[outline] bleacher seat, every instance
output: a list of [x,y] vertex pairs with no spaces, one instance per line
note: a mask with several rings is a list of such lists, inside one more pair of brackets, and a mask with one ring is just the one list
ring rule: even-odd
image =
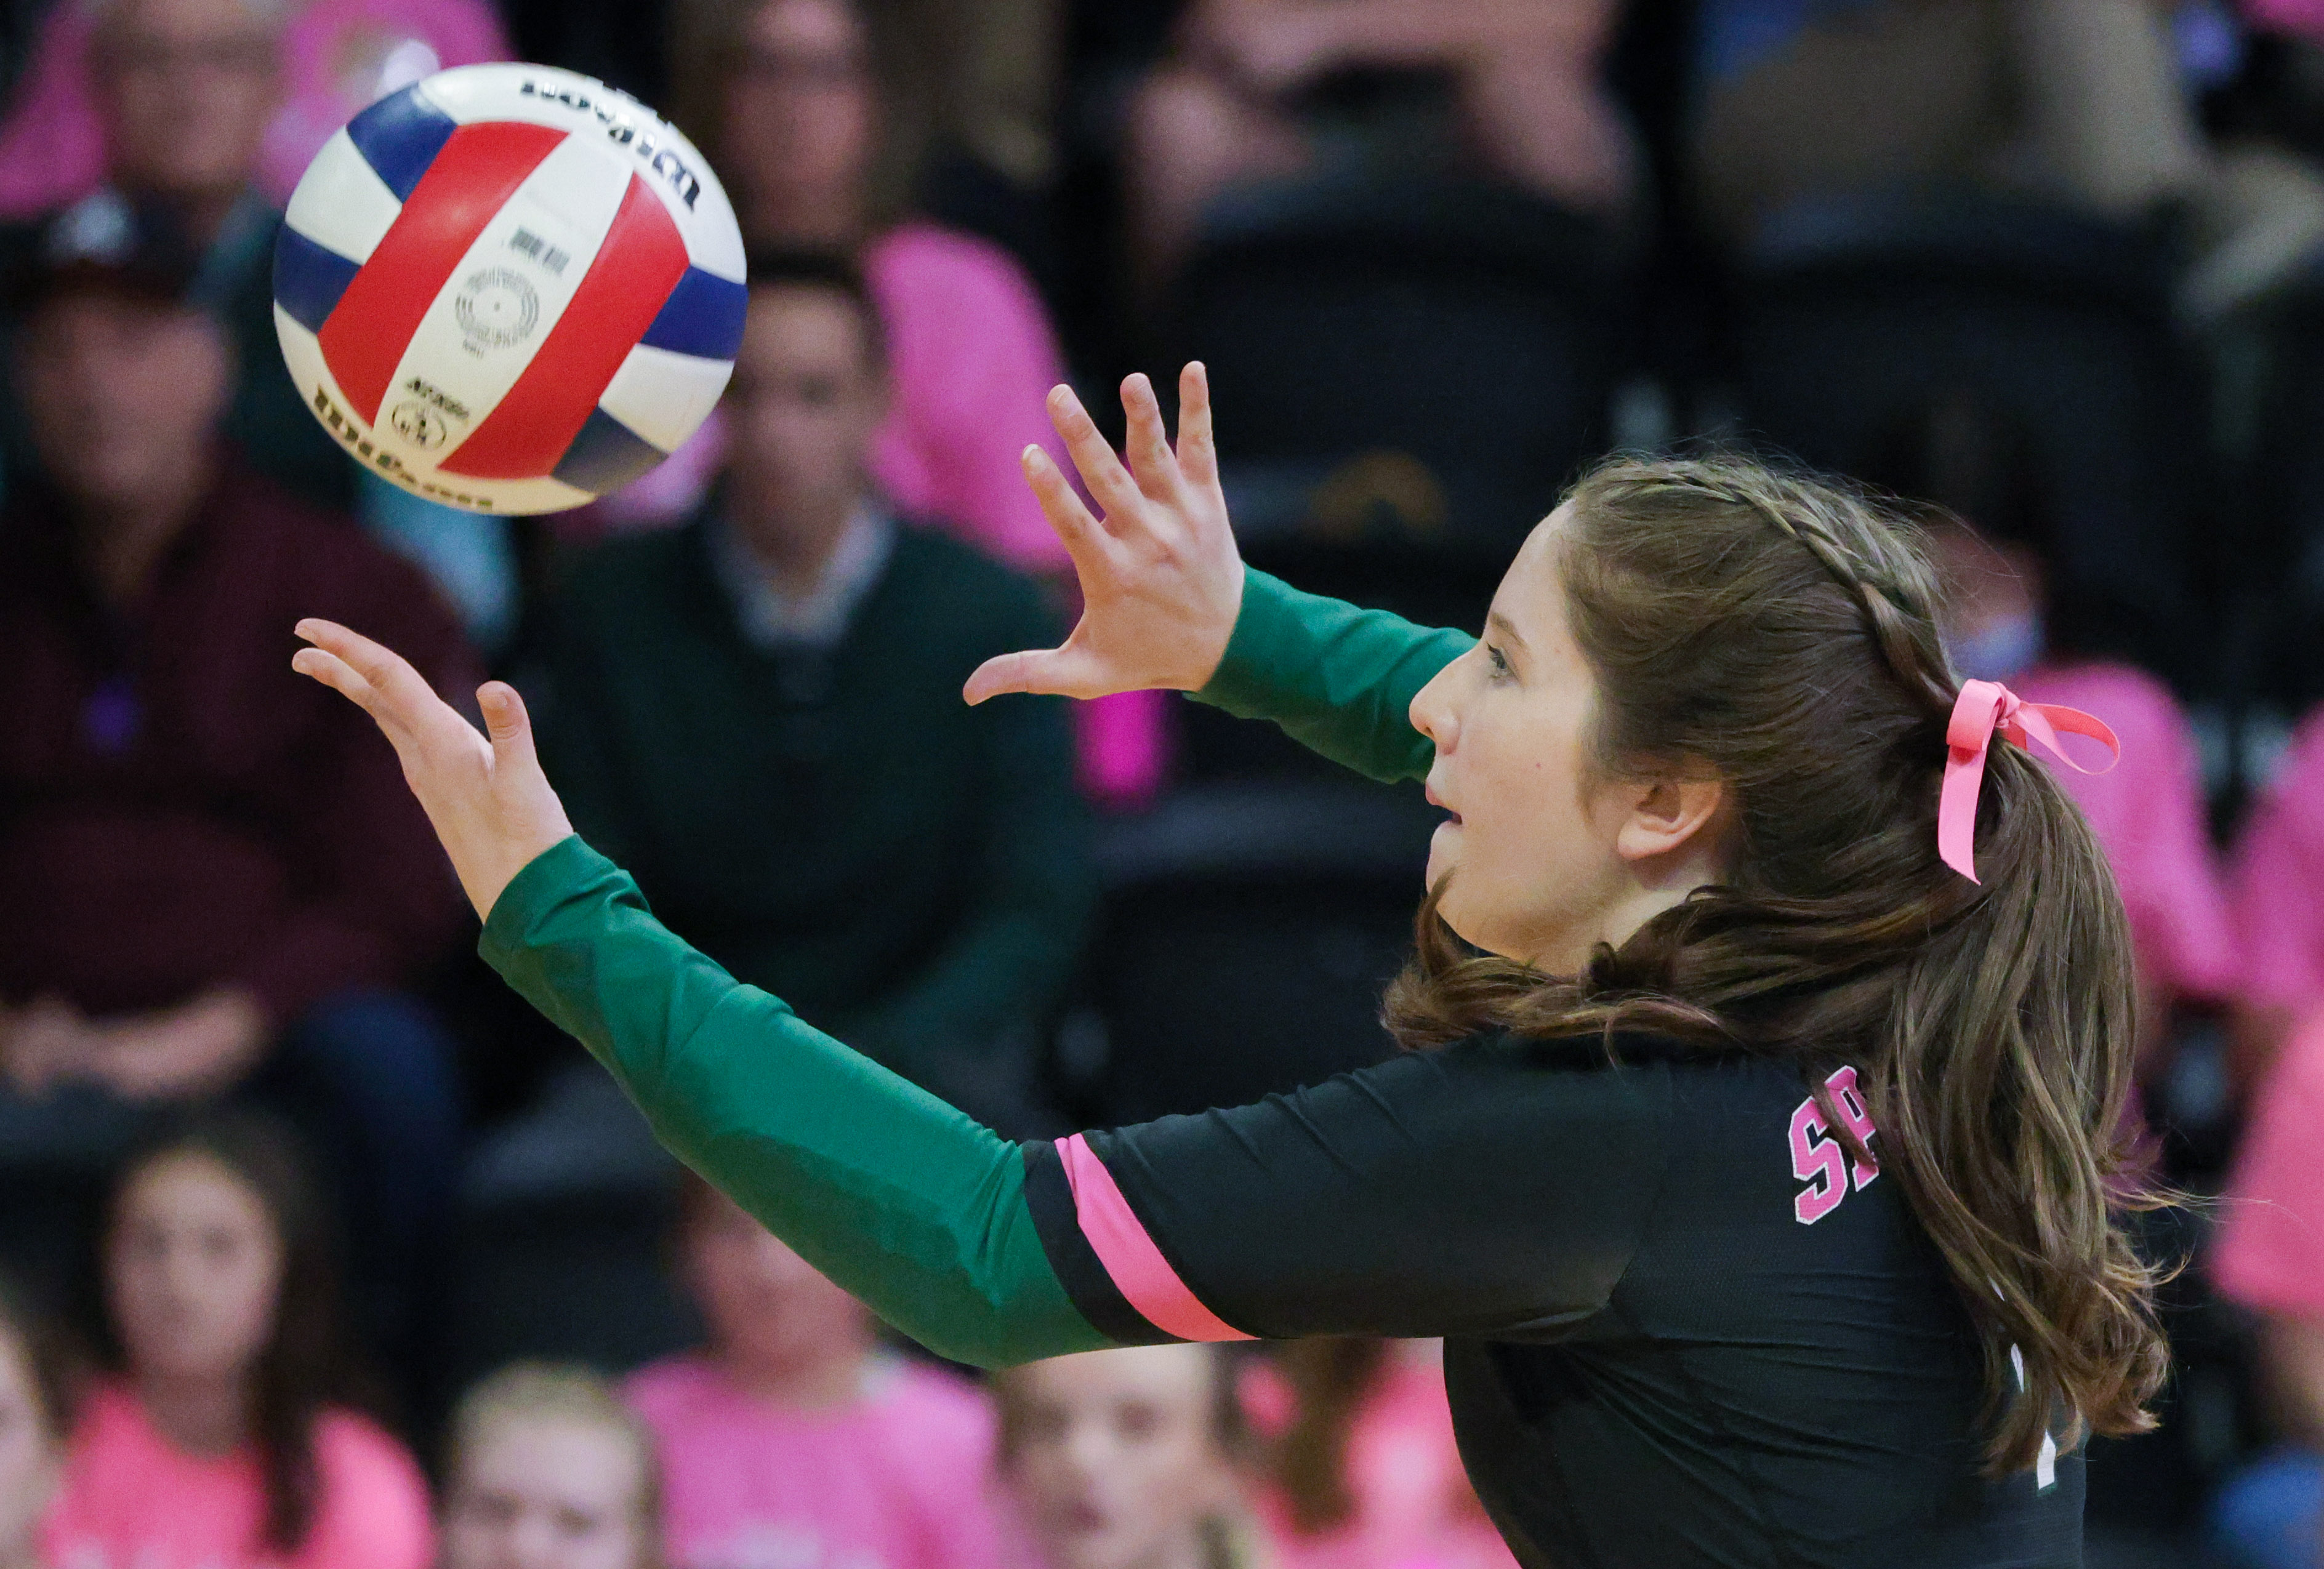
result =
[[2240,536],[2236,586],[2244,590],[2237,623],[2246,635],[2247,689],[2253,697],[2295,716],[2324,698],[2324,271],[2321,262],[2313,265],[2269,301],[2252,335],[2258,374],[2252,392],[2255,429],[2248,482],[2236,487],[2234,510],[2248,525]]
[[2049,207],[1961,192],[1896,191],[1815,198],[1774,216],[1738,257],[1731,349],[1747,436],[1819,466],[1847,472],[1875,461],[1881,445],[1935,392],[1969,393],[2023,426],[2039,456],[2055,521],[2053,598],[2103,651],[2141,660],[2197,688],[2208,673],[2186,626],[2196,598],[2190,544],[2203,439],[2201,384],[2170,318],[2168,252],[2158,235]]
[[1165,313],[1173,362],[1204,359],[1218,409],[1222,466],[1239,532],[1253,562],[1290,567],[1304,581],[1422,617],[1474,621],[1515,547],[1603,438],[1622,298],[1614,247],[1603,227],[1520,192],[1482,183],[1377,188],[1311,183],[1232,191],[1213,208]]
[[1111,825],[1100,850],[1108,889],[1088,971],[1087,1011],[1076,1026],[1085,1042],[1096,1035],[1102,1049],[1082,1048],[1074,1101],[1089,1121],[1111,1124],[1250,1102],[1380,1059],[1394,1049],[1378,1018],[1380,992],[1406,953],[1434,814],[1414,793],[1360,784],[1248,783],[1187,789],[1148,814]]
[[678,1179],[678,1164],[654,1140],[643,1120],[601,1068],[576,1063],[550,1081],[536,1106],[486,1136],[474,1153],[461,1184],[441,1370],[445,1398],[513,1358],[572,1361],[618,1372],[696,1341],[699,1327],[667,1269]]

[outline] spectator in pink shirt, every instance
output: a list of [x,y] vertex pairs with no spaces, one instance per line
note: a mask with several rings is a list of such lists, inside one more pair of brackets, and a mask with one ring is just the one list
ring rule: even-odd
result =
[[[1045,410],[1047,392],[1065,378],[1062,357],[1042,302],[1019,264],[989,241],[881,208],[876,196],[883,110],[865,19],[853,0],[695,0],[673,74],[695,108],[686,127],[716,163],[752,247],[856,252],[887,330],[893,405],[874,452],[873,478],[901,512],[943,523],[1024,572],[1070,582],[1069,561],[1023,480],[1019,457],[1030,444],[1064,457]],[[1083,782],[1099,799],[1128,803],[1152,793],[1162,771],[1162,696],[1140,692],[1080,705]],[[687,448],[605,506],[613,522],[669,519],[689,509],[715,469],[725,435],[715,416]]]
[[[2107,854],[2127,909],[2140,974],[2142,1048],[2147,1070],[2179,1003],[2226,1003],[2235,993],[2240,968],[2226,898],[2209,837],[2199,753],[2188,717],[2164,683],[2135,666],[2080,653],[2072,645],[2073,626],[2054,613],[2041,545],[2048,528],[2030,453],[2018,435],[1969,400],[1943,395],[1902,429],[1887,460],[1868,477],[1897,493],[1949,511],[1930,520],[1927,542],[1947,596],[1941,618],[1949,652],[1963,677],[2003,682],[2027,701],[2063,704],[2093,714],[2115,729],[2121,742],[2121,761],[2107,772],[2083,773],[2041,754],[2089,821]],[[2085,766],[2104,767],[2103,749],[2068,740]]]
[[1262,1569],[1268,1562],[1246,1506],[1243,1483],[1249,1438],[1235,1382],[1236,1359],[1215,1343],[1190,1343],[1120,1348],[1065,1356],[1003,1371],[992,1376],[1001,1422],[1000,1472],[1010,1492],[1019,1538],[1011,1569]]
[[[279,102],[263,143],[254,184],[273,205],[281,208],[316,152],[337,129],[378,97],[447,67],[510,58],[497,13],[486,0],[244,0],[262,21],[289,15]],[[0,125],[0,218],[25,218],[69,205],[97,189],[107,177],[107,142],[92,63],[100,23],[115,0],[60,0],[46,18],[10,112]]]
[[464,1397],[453,1417],[447,1469],[440,1569],[659,1569],[659,1485],[651,1433],[604,1380],[586,1370],[518,1363],[486,1379]]
[[72,1433],[63,1491],[47,1524],[48,1558],[62,1569],[429,1569],[432,1545],[425,1482],[409,1454],[381,1428],[344,1403],[350,1385],[318,1195],[274,1126],[247,1114],[223,1113],[183,1124],[127,1163],[110,1205],[102,1266],[115,1370],[91,1391]]
[[52,1338],[10,1288],[0,1283],[0,1569],[57,1569],[43,1549],[39,1527],[61,1483],[69,1408],[64,1371]]
[[2312,1013],[2290,1038],[2252,1101],[2242,1149],[2220,1211],[2222,1232],[2208,1262],[2217,1289],[2260,1315],[2263,1371],[2282,1443],[2227,1483],[2215,1510],[2215,1528],[2232,1563],[2255,1569],[2312,1569],[2324,1561],[2324,1013]]
[[1269,1361],[1255,1363],[1243,1383],[1243,1401],[1269,1445],[1268,1485],[1259,1494],[1259,1509],[1281,1569],[1515,1569],[1508,1548],[1484,1513],[1459,1459],[1444,1386],[1441,1342],[1323,1338],[1285,1343]]
[[2260,1078],[2295,1020],[2324,1004],[2324,708],[2307,718],[2249,810],[2232,860],[2232,895],[2242,957],[2242,994],[2236,1029],[2248,1079]]
[[993,1422],[973,1387],[947,1373],[879,1352],[871,1314],[715,1189],[687,1177],[678,1246],[683,1276],[710,1332],[707,1350],[652,1364],[630,1380],[627,1397],[656,1433],[663,1462],[666,1559],[676,1569],[994,1569],[1000,1539],[987,1496]]

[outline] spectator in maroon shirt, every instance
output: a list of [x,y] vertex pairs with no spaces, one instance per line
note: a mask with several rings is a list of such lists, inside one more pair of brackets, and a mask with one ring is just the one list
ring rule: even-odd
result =
[[426,823],[365,721],[290,672],[297,616],[325,613],[417,650],[447,689],[469,689],[475,677],[455,622],[415,568],[374,546],[350,520],[313,510],[249,470],[220,438],[235,374],[229,337],[217,318],[186,300],[182,260],[133,240],[131,253],[51,254],[17,286],[25,316],[13,368],[42,473],[11,475],[0,533],[0,1194],[12,1161],[108,1158],[143,1103],[243,1092],[284,1103],[340,1165],[357,1268],[389,1285],[407,1280],[428,1212],[454,1165],[458,1110],[443,1031],[399,987],[459,928],[456,893]]

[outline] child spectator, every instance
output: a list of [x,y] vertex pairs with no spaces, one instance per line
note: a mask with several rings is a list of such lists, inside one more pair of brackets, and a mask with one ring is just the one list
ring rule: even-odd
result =
[[689,1175],[686,1181],[678,1250],[683,1278],[710,1331],[707,1350],[656,1363],[632,1378],[628,1396],[656,1433],[664,1460],[667,1560],[677,1569],[991,1569],[998,1558],[998,1536],[985,1491],[991,1454],[991,1419],[977,1392],[950,1374],[878,1352],[871,1314],[716,1190]]
[[109,1206],[101,1261],[113,1372],[94,1387],[72,1434],[63,1489],[49,1527],[51,1563],[67,1569],[428,1569],[431,1546],[426,1486],[415,1463],[393,1438],[346,1404],[354,1380],[342,1347],[338,1306],[318,1195],[282,1134],[250,1114],[221,1113],[182,1123],[126,1164]]
[[35,1320],[12,1289],[0,1283],[0,1569],[57,1569],[41,1540],[40,1527],[61,1482],[68,1400],[61,1361],[44,1326]]
[[2187,716],[2163,682],[2135,666],[2083,653],[2085,632],[2070,592],[2053,601],[2043,560],[2049,521],[2031,452],[2019,434],[1969,399],[1938,396],[1902,429],[1869,479],[1898,494],[1949,511],[1929,521],[1927,540],[1946,597],[1941,620],[1950,657],[1963,677],[2003,682],[2026,701],[2061,704],[2097,715],[2116,731],[2122,743],[2120,763],[2105,772],[2083,773],[2044,759],[2087,817],[2108,858],[2128,911],[2140,979],[2143,1066],[2151,1071],[2174,1006],[2185,1001],[2226,1002],[2235,992],[2240,964],[2209,835],[2197,745]]
[[2220,1211],[2222,1228],[2209,1269],[2219,1292],[2259,1315],[2263,1384],[2271,1399],[2278,1445],[2249,1463],[2222,1488],[2215,1508],[2214,1529],[2227,1560],[2241,1569],[2312,1569],[2324,1559],[2324,1014],[2311,1014],[2284,1047],[2253,1100],[2242,1149]]
[[1243,1383],[1244,1400],[1256,1426],[1268,1437],[1269,1484],[1259,1495],[1259,1510],[1282,1569],[1506,1569],[1512,1564],[1508,1550],[1489,1520],[1462,1467],[1445,1395],[1440,1342],[1329,1337],[1286,1343],[1268,1361],[1254,1362]]
[[2305,720],[2250,810],[2232,858],[2232,886],[2236,933],[2242,949],[2242,984],[2236,1033],[2246,1082],[2261,1079],[2296,1020],[2324,1004],[2324,709]]
[[464,1398],[454,1414],[447,1467],[440,1569],[659,1569],[659,1487],[651,1434],[604,1380],[584,1369],[515,1364],[483,1380]]
[[1023,1535],[1023,1569],[1257,1569],[1267,1562],[1243,1500],[1240,1472],[1249,1444],[1231,1355],[1214,1344],[1194,1343],[1112,1349],[1056,1358],[997,1372],[991,1383],[1001,1419],[999,1473],[1008,1486]]

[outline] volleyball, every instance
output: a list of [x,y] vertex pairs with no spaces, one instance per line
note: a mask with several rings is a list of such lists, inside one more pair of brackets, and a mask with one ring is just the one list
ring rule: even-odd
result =
[[285,360],[312,412],[365,467],[421,496],[473,512],[528,514],[576,506],[638,477],[685,441],[709,413],[726,383],[742,329],[746,298],[742,242],[728,199],[701,154],[675,129],[630,97],[574,72],[527,64],[486,64],[447,69],[378,101],[328,140],[293,190],[273,257],[274,317]]

